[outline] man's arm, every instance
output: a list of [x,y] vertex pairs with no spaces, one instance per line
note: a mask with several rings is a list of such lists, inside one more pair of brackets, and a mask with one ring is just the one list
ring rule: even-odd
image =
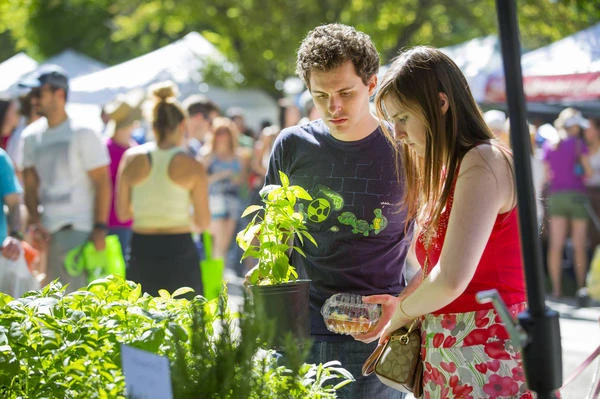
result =
[[40,223],[40,216],[38,208],[39,204],[38,189],[39,191],[39,178],[36,171],[33,167],[23,169],[24,198],[24,200],[28,213],[28,218],[27,225],[32,225]]
[[103,250],[105,247],[105,238],[107,230],[106,225],[109,216],[112,192],[111,183],[108,166],[101,166],[87,172],[91,180],[94,187],[94,228],[92,232],[91,238],[97,250]]
[[8,229],[10,233],[16,232],[20,234],[23,232],[21,220],[20,204],[21,194],[19,193],[12,193],[4,197],[4,202],[8,208],[7,221]]

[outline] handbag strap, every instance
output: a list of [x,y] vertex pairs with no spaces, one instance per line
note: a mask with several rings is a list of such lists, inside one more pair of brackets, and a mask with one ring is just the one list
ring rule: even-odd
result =
[[367,359],[363,365],[362,370],[362,375],[367,376],[374,372],[376,364],[384,349],[386,345],[384,344],[379,344],[373,352]]

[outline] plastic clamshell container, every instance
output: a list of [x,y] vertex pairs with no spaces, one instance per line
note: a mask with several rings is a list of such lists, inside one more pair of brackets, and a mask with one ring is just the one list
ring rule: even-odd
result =
[[381,306],[378,304],[371,304],[363,303],[361,295],[345,293],[336,293],[326,300],[321,309],[321,313],[323,317],[328,330],[340,334],[350,335],[367,333],[377,322],[381,314]]

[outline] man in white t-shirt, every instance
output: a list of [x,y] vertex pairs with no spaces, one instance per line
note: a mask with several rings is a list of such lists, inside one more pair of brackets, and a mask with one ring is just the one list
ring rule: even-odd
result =
[[26,206],[29,213],[28,223],[39,246],[48,250],[47,282],[57,278],[64,284],[69,282],[69,290],[74,290],[87,284],[85,275],[71,276],[64,267],[66,253],[90,239],[98,250],[104,249],[111,195],[111,186],[108,166],[110,158],[99,134],[85,127],[67,115],[65,108],[68,90],[68,80],[61,68],[50,66],[40,71],[37,76],[19,83],[21,87],[31,88],[32,105],[43,118],[28,126],[23,133],[23,176]]

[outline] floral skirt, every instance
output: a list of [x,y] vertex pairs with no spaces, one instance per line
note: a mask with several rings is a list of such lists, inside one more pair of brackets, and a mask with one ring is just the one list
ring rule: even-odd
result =
[[[491,398],[535,398],[534,394],[527,389],[525,377],[519,350],[514,348],[507,331],[496,312],[491,309],[479,311],[438,315],[426,315],[422,322],[422,356],[424,360],[423,397],[435,399],[457,398],[466,399]],[[513,317],[525,309],[526,304],[512,305],[509,309]]]

